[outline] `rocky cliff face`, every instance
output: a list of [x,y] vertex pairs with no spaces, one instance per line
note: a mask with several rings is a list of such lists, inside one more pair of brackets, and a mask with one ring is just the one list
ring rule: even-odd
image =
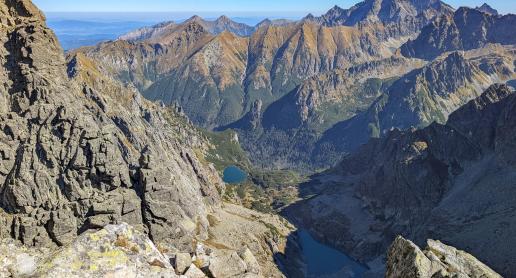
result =
[[516,23],[516,15],[511,14],[500,16],[469,8],[461,8],[452,15],[444,15],[423,28],[417,38],[409,41],[401,47],[401,52],[408,57],[414,57],[431,60],[448,51],[463,50],[469,50],[483,47],[490,43],[498,43],[504,45],[512,45],[516,43],[516,38],[511,33],[511,29]]
[[[313,197],[286,210],[285,214],[301,224],[311,228],[321,238],[345,250],[351,255],[364,261],[374,261],[387,247],[397,234],[401,234],[420,243],[428,238],[436,238],[450,243],[473,254],[506,277],[515,276],[516,267],[510,258],[516,257],[511,246],[516,214],[511,201],[516,195],[514,184],[514,144],[510,143],[514,135],[514,107],[516,99],[513,91],[504,85],[495,85],[451,115],[446,125],[434,124],[421,130],[392,131],[379,139],[374,139],[349,156],[332,171],[301,187],[301,192]],[[481,236],[495,233],[497,238]],[[332,231],[327,230],[328,224],[333,227]]]
[[91,228],[98,228],[110,223],[127,222],[149,235],[154,241],[172,245],[179,249],[190,250],[193,237],[207,238],[207,213],[220,203],[218,190],[222,190],[222,183],[214,170],[199,161],[194,150],[205,150],[207,144],[185,118],[174,111],[143,100],[139,94],[106,77],[85,57],[78,55],[72,59],[68,69],[60,47],[52,31],[45,26],[44,15],[28,0],[0,1],[1,26],[0,69],[1,94],[0,137],[0,193],[1,221],[0,236],[16,238],[28,246],[47,246],[68,244],[81,232]]

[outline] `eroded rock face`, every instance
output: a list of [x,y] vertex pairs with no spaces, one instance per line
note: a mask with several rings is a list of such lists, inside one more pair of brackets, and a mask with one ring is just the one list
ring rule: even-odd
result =
[[71,242],[79,233],[91,228],[99,228],[111,223],[126,222],[147,233],[154,241],[170,244],[179,249],[190,250],[193,236],[205,237],[207,226],[206,213],[219,202],[218,186],[222,184],[214,169],[200,163],[193,149],[203,152],[207,144],[186,119],[176,112],[142,100],[139,94],[102,75],[93,63],[83,57],[75,57],[67,69],[61,48],[51,30],[46,27],[44,17],[30,1],[0,0],[1,23],[0,28],[0,182],[0,206],[5,212],[0,214],[0,235],[17,239],[28,245],[39,246],[64,245]]
[[410,40],[401,47],[401,51],[405,56],[421,58],[431,60],[448,51],[463,50],[469,50],[482,47],[489,43],[498,43],[504,45],[511,45],[516,43],[516,38],[510,35],[512,26],[516,24],[516,16],[512,14],[501,16],[496,15],[493,11],[489,12],[481,10],[462,7],[456,11],[453,15],[447,14],[440,17],[423,28],[416,39]]
[[438,241],[428,240],[428,246],[425,250],[421,250],[418,246],[402,237],[398,237],[391,246],[388,254],[386,278],[412,277],[417,278],[444,277],[499,278],[503,277],[498,274],[471,255],[465,252],[444,244]]

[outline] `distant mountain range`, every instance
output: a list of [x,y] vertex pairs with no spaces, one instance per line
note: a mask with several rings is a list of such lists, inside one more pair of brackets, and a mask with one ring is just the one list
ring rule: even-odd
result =
[[[478,95],[494,81],[505,82],[516,78],[511,64],[515,56],[509,46],[513,44],[514,36],[508,35],[516,17],[512,15],[498,16],[485,5],[477,9],[461,8],[457,11],[441,1],[431,0],[412,1],[377,0],[361,2],[347,10],[336,6],[320,17],[309,15],[299,21],[265,20],[253,27],[235,22],[224,16],[211,22],[195,16],[182,23],[167,22],[129,32],[115,41],[76,50],[96,60],[105,71],[127,84],[133,84],[149,99],[182,106],[194,123],[209,129],[222,130],[230,128],[239,132],[242,144],[255,162],[275,168],[294,167],[302,170],[328,167],[338,161],[339,157],[366,142],[369,137],[379,136],[391,128],[422,127],[434,121],[445,122],[448,114]],[[452,55],[447,59],[449,51],[472,51]],[[494,52],[474,51],[486,47]]]

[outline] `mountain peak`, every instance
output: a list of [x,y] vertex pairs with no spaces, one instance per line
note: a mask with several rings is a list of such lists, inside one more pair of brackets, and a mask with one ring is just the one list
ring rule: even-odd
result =
[[216,21],[216,22],[223,23],[227,23],[233,21],[230,18],[225,15],[223,15],[219,17]]
[[42,22],[47,21],[43,13],[29,0],[20,0],[16,1],[0,1],[0,14],[3,18],[7,18],[7,22],[11,24],[15,22],[19,22],[21,20],[25,19],[34,20]]
[[340,25],[353,26],[362,23],[382,22],[383,23],[401,23],[407,21],[409,17],[412,20],[419,21],[419,26],[423,26],[435,17],[448,13],[452,13],[454,9],[439,0],[366,0],[356,4],[348,9],[344,9],[336,5],[321,16],[314,19],[324,25],[329,26],[336,26]]
[[317,20],[317,16],[316,18],[312,13],[310,13],[304,17],[301,21],[303,22],[308,21],[315,21]]
[[488,14],[494,15],[498,15],[499,14],[497,10],[493,8],[489,5],[486,3],[485,2],[482,6],[474,8],[477,10]]
[[335,5],[327,12],[334,11],[344,11],[344,9],[337,5]]
[[271,20],[268,18],[267,18],[263,20],[257,24],[256,23],[256,28],[260,28],[259,27],[272,24],[272,20]]
[[195,15],[191,17],[185,21],[185,23],[194,22],[201,22],[205,20],[201,17],[197,15]]

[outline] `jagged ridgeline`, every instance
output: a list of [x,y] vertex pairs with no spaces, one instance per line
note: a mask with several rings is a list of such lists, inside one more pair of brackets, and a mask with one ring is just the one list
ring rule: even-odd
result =
[[52,31],[46,27],[44,15],[28,0],[2,0],[0,4],[0,64],[0,183],[0,237],[14,237],[29,246],[66,245],[81,232],[91,228],[98,228],[110,223],[127,222],[148,235],[156,242],[168,243],[187,252],[193,248],[192,241],[194,237],[207,238],[207,212],[220,203],[219,191],[224,188],[216,171],[200,162],[196,154],[208,148],[208,143],[185,118],[175,111],[144,100],[137,92],[127,89],[100,73],[93,62],[78,54],[67,69],[62,49]]
[[117,40],[75,50],[71,54],[82,53],[96,61],[102,71],[138,88],[146,98],[161,101],[167,105],[178,104],[196,125],[219,131],[231,129],[239,133],[241,143],[255,165],[266,168],[311,171],[328,168],[336,164],[343,155],[351,152],[372,137],[378,137],[393,128],[424,127],[435,121],[445,123],[449,114],[480,94],[492,84],[516,79],[514,71],[514,36],[508,35],[516,19],[514,15],[499,16],[485,5],[476,9],[462,8],[456,10],[439,0],[367,0],[347,9],[336,6],[320,17],[309,15],[298,21],[264,21],[253,27],[233,22],[225,16],[211,22],[195,16],[182,23],[167,22],[126,34]]

